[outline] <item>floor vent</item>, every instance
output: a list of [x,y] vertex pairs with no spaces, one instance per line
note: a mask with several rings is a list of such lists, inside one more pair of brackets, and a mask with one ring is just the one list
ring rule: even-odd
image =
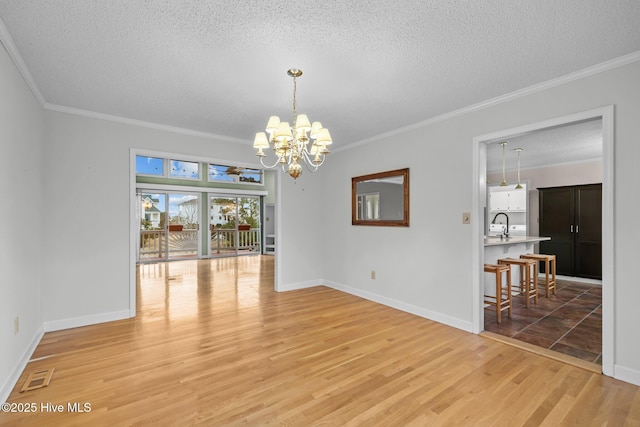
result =
[[30,373],[23,386],[20,392],[30,391],[36,389],[42,388],[48,386],[54,371],[54,368],[50,368],[37,371]]

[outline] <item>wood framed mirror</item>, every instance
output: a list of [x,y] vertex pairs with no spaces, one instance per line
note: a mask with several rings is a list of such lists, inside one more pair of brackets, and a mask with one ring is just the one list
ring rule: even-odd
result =
[[389,226],[409,226],[409,168],[401,169],[371,174],[352,178],[352,225]]

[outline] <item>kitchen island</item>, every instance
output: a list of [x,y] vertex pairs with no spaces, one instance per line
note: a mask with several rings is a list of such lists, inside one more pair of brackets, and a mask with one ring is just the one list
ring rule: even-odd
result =
[[[498,259],[507,258],[519,258],[522,254],[534,253],[533,249],[533,245],[541,241],[551,240],[551,237],[527,236],[515,236],[507,238],[502,238],[499,236],[486,236],[484,239],[484,264],[498,264]],[[485,295],[495,296],[495,274],[485,273],[484,288]],[[514,267],[514,271],[512,271],[512,282],[517,284],[519,275],[518,267]]]

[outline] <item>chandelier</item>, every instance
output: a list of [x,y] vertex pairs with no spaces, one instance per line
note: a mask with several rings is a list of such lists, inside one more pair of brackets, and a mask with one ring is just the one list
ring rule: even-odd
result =
[[[287,122],[281,122],[279,116],[271,116],[265,129],[269,137],[263,132],[258,132],[255,137],[253,147],[257,149],[257,155],[260,159],[261,164],[266,168],[274,168],[278,165],[293,178],[297,179],[302,172],[302,162],[310,172],[315,172],[323,163],[329,151],[327,147],[332,141],[329,131],[318,121],[311,124],[306,114],[297,114],[296,105],[296,79],[302,75],[302,71],[296,68],[288,69],[287,74],[293,78],[293,108],[291,125]],[[264,159],[266,155],[263,150],[270,147],[273,149],[277,158],[273,165],[265,164]]]

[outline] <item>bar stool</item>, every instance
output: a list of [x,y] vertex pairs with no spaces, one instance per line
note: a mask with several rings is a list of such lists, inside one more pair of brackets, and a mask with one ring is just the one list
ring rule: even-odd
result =
[[[556,292],[556,255],[538,254],[527,254],[525,255],[521,255],[520,258],[527,259],[531,259],[536,261],[545,262],[545,282],[546,290],[545,295],[548,299],[550,290],[555,296]],[[551,279],[550,276],[550,270],[551,272]]]
[[[527,308],[529,307],[531,298],[537,305],[538,299],[538,294],[537,290],[538,286],[537,273],[537,261],[530,259],[507,258],[503,259],[498,259],[498,265],[516,265],[520,267],[520,291],[524,293],[525,299],[525,304]],[[509,286],[512,286],[511,281]]]
[[[496,306],[497,323],[501,324],[501,312],[506,309],[509,317],[511,319],[512,309],[511,276],[511,267],[507,265],[484,264],[484,272],[489,273],[494,273],[496,276],[495,281],[496,285],[495,292],[495,297],[488,295],[484,295],[484,303],[494,305]],[[503,288],[502,283],[502,273],[506,272],[506,288]]]

